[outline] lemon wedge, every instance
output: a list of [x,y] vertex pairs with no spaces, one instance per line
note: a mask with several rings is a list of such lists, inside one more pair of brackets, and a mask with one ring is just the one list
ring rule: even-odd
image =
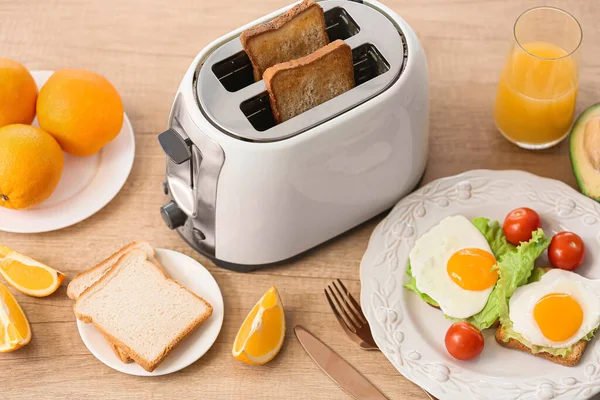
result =
[[65,275],[49,267],[22,254],[0,245],[0,273],[8,283],[16,289],[25,294],[36,297],[44,297],[54,293],[65,279]]
[[259,364],[265,364],[274,358],[280,351],[284,341],[286,327],[284,309],[278,292],[275,287],[271,287],[262,297],[250,312],[244,321],[235,339],[232,351],[233,357],[245,363],[254,365]]
[[12,294],[4,284],[0,283],[0,352],[10,352],[16,350],[30,342],[31,338],[31,331],[29,323],[22,309]]

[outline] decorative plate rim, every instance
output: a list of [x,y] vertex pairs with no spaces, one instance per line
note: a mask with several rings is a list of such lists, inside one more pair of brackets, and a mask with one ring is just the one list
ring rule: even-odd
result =
[[[468,369],[468,365],[443,357],[429,345],[417,326],[406,323],[408,306],[403,299],[403,282],[409,250],[418,234],[418,224],[432,206],[447,209],[475,207],[488,207],[489,203],[515,200],[520,197],[539,206],[545,213],[556,212],[556,221],[580,219],[582,224],[597,232],[595,247],[600,247],[600,204],[584,196],[563,182],[541,177],[522,171],[474,170],[433,181],[403,198],[377,226],[371,236],[360,266],[361,292],[361,305],[373,332],[376,343],[388,359],[403,376],[441,399],[539,399],[566,398],[587,399],[600,392],[600,342],[594,340],[588,347],[585,360],[577,367],[563,367],[560,374],[549,364],[554,373],[535,379],[530,376],[519,377],[493,376]],[[596,261],[591,270],[600,275],[600,264]],[[513,350],[504,349],[509,356]]]

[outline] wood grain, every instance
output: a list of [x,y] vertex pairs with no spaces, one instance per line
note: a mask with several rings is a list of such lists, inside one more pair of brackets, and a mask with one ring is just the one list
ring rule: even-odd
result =
[[[179,82],[194,56],[212,40],[250,21],[288,4],[288,0],[168,0],[0,0],[0,56],[18,60],[31,69],[86,68],[103,74],[119,89],[136,133],[136,159],[131,176],[121,192],[108,206],[86,221],[57,232],[31,235],[0,233],[0,242],[47,263],[72,277],[132,240],[147,239],[156,246],[177,250],[198,259],[212,271],[224,294],[226,311],[223,329],[215,345],[202,359],[179,373],[151,379],[123,375],[105,366],[92,356],[79,338],[70,302],[63,286],[56,294],[40,300],[15,293],[32,323],[33,337],[31,344],[14,353],[0,355],[1,399],[162,398],[244,399],[344,399],[348,397],[318,369],[297,343],[290,330],[281,355],[264,367],[249,367],[230,357],[231,343],[247,312],[270,285],[278,286],[286,307],[288,328],[300,322],[329,344],[392,399],[427,399],[421,390],[400,375],[380,352],[361,352],[348,341],[328,307],[321,289],[333,278],[342,278],[356,296],[359,292],[358,267],[371,232],[380,218],[369,222],[285,266],[242,275],[220,270],[197,254],[163,224],[157,211],[165,200],[161,188],[165,160],[155,136],[166,128],[168,113]],[[520,169],[574,184],[566,143],[540,153],[517,149],[494,130],[492,108],[499,71],[507,51],[513,22],[521,12],[540,3],[536,0],[384,0],[413,26],[422,41],[429,59],[431,106],[430,158],[423,182],[477,168]],[[584,31],[578,111],[600,99],[600,28],[600,9],[594,1],[586,0],[546,1],[570,11],[579,19]]]

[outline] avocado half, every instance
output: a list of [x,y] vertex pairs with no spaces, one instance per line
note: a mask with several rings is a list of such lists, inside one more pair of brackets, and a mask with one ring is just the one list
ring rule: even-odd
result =
[[583,194],[597,201],[600,201],[600,102],[586,109],[578,118],[575,122],[571,130],[570,137],[570,156],[573,170],[579,186]]

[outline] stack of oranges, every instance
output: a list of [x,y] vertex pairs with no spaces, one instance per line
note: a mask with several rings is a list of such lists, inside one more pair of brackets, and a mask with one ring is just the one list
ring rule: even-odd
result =
[[[63,151],[76,156],[89,156],[95,154],[119,134],[123,121],[123,106],[120,96],[112,84],[100,75],[86,70],[65,69],[55,72],[42,87],[39,93],[35,81],[27,69],[16,61],[0,58],[0,206],[12,209],[24,209],[40,204],[54,192],[60,180],[64,163]],[[40,128],[30,126],[37,114]]]

